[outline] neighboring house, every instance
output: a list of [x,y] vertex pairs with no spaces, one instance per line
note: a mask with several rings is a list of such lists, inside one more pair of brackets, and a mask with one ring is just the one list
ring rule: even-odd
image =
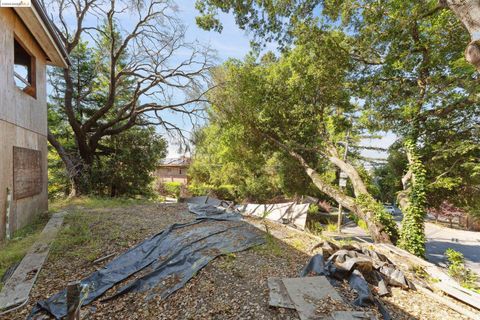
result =
[[186,157],[181,157],[179,158],[168,158],[163,161],[158,167],[155,173],[158,182],[179,182],[183,184],[187,184],[188,180],[187,175],[187,171],[190,164],[190,158]]
[[[32,0],[31,7],[0,8],[0,240],[5,238],[7,226],[11,233],[29,223],[35,215],[48,210],[47,177],[47,113],[46,64],[68,68],[68,56],[43,8],[36,0]],[[7,206],[11,207],[7,221]]]

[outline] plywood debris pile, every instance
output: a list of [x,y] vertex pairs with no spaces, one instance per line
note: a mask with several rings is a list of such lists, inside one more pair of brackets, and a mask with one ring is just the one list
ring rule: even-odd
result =
[[268,286],[270,290],[270,304],[271,306],[295,309],[298,313],[301,320],[324,319],[377,319],[372,313],[366,312],[347,310],[343,310],[345,302],[334,287],[333,287],[325,276],[313,276],[315,277],[293,278],[268,278]]
[[[316,311],[321,310],[323,315],[327,315],[326,319],[335,319],[332,313],[336,311],[353,311],[341,309],[344,302],[326,277],[342,281],[347,280],[351,289],[356,293],[356,297],[346,305],[361,307],[376,307],[381,315],[385,318],[390,318],[388,312],[378,298],[390,294],[389,286],[401,287],[406,290],[415,288],[400,270],[384,255],[372,250],[351,245],[346,245],[339,247],[333,243],[326,241],[316,246],[322,252],[312,257],[300,273],[301,278],[289,279],[270,278],[268,282],[270,291],[270,305],[282,307],[295,307],[301,319],[318,319]],[[337,319],[348,317],[348,314],[338,314]],[[365,314],[366,319],[373,318],[373,314]],[[332,300],[325,304],[325,298]]]

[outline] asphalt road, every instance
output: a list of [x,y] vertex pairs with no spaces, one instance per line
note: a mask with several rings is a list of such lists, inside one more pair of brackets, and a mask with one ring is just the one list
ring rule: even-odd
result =
[[[480,232],[467,231],[449,228],[432,223],[426,221],[425,226],[425,231],[427,239],[426,248],[426,259],[442,267],[446,267],[447,260],[444,254],[447,249],[451,248],[462,253],[465,258],[466,265],[480,276]],[[342,228],[342,232],[354,236],[365,238],[369,238],[365,231],[360,228],[353,223],[348,223],[347,226]],[[396,216],[395,219],[400,226],[401,216]]]
[[451,248],[462,253],[465,257],[466,265],[480,276],[480,232],[476,232],[453,229],[427,222],[425,225],[425,231],[427,239],[426,247],[428,260],[434,263],[444,267],[446,266],[446,259],[443,253],[449,248]]

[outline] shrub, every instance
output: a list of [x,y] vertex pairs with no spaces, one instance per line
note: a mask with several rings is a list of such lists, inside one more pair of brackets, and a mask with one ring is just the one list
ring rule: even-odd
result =
[[330,224],[327,224],[326,229],[326,231],[331,232],[337,232],[338,228],[337,224],[332,223],[328,223]]
[[477,277],[475,273],[471,270],[465,266],[464,258],[463,254],[450,248],[445,251],[445,255],[447,258],[449,266],[448,267],[448,271],[449,275],[455,279],[464,287],[478,292],[480,289],[476,283]]
[[319,209],[319,206],[316,204],[312,204],[314,203],[310,204],[309,208],[308,209],[308,214],[314,214],[318,213]]
[[366,231],[368,231],[368,227],[366,221],[362,219],[358,219],[358,222],[357,223],[360,228]]
[[322,232],[324,228],[320,222],[316,221],[315,221],[310,224],[309,228],[308,228],[311,233],[317,235],[321,235]]
[[226,185],[221,185],[213,189],[213,192],[217,198],[224,200],[235,200],[236,196],[236,189],[234,185],[228,185],[224,184]]
[[188,186],[188,192],[193,196],[200,196],[209,194],[212,189],[213,189],[213,185],[208,185],[210,184],[191,182]]
[[178,198],[180,197],[181,189],[182,184],[179,182],[165,182],[164,184],[165,192],[169,195],[173,197]]

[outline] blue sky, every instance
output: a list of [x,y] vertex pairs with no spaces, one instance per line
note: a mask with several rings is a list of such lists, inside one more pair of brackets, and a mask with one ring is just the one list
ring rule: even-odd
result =
[[[230,58],[235,58],[242,59],[250,50],[249,38],[245,31],[238,28],[234,20],[233,15],[229,14],[221,14],[220,17],[223,25],[223,29],[222,33],[210,31],[204,31],[196,26],[195,18],[198,13],[194,6],[195,0],[184,0],[176,2],[179,10],[178,15],[183,21],[187,28],[186,38],[190,41],[196,40],[209,46],[216,51],[216,54],[219,64]],[[177,114],[173,114],[166,115],[166,119],[171,121],[187,130],[191,129],[191,123]],[[178,146],[175,146],[172,139],[169,140],[169,157],[175,157],[179,155],[178,150]]]
[[178,2],[179,11],[178,14],[188,28],[187,33],[187,39],[192,40],[197,40],[205,44],[210,44],[212,48],[216,49],[220,61],[224,61],[230,57],[237,58],[242,58],[249,52],[249,38],[245,31],[239,29],[235,23],[233,15],[229,14],[221,14],[220,18],[224,27],[222,33],[219,33],[211,31],[205,31],[197,27],[195,22],[195,18],[198,13],[194,7],[195,0],[184,0]]

